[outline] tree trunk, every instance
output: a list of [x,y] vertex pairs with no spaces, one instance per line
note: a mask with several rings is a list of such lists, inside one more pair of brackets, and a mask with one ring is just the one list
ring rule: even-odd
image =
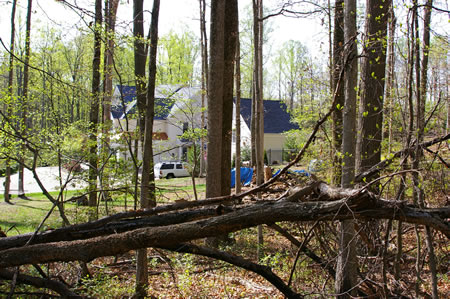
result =
[[230,195],[231,175],[231,154],[232,132],[233,99],[233,92],[236,51],[236,44],[238,33],[238,7],[237,0],[232,0],[230,1],[226,1],[225,9],[224,36],[224,66],[223,89],[223,95],[222,110],[223,114],[222,119],[222,144],[221,148],[222,152],[221,171],[222,171],[221,188],[221,195]]
[[[23,75],[23,88],[21,114],[22,112],[22,129],[18,129],[20,130],[23,136],[27,136],[28,132],[31,127],[31,118],[28,118],[29,99],[28,98],[29,73],[30,49],[31,24],[32,6],[32,0],[28,0],[27,11],[26,23],[25,44],[24,70]],[[24,181],[24,165],[25,146],[26,145],[22,144],[22,148],[19,159],[19,166],[18,189],[19,197],[25,198]]]
[[[255,111],[255,132],[256,178],[256,184],[261,185],[264,181],[264,118],[263,95],[263,91],[262,48],[263,43],[262,39],[263,35],[263,23],[262,18],[263,4],[263,0],[253,0],[253,14],[254,20],[253,24],[254,44],[254,62],[253,66],[254,74],[254,85]],[[262,226],[258,226],[257,235],[257,240],[258,244],[257,251],[257,259],[260,260],[263,255],[263,231]]]
[[[201,117],[201,129],[205,129],[205,114],[204,109],[205,109],[206,87],[208,80],[208,57],[207,46],[206,20],[205,16],[206,12],[206,4],[205,0],[199,0],[200,8],[200,22],[201,44],[202,73],[201,78],[201,110],[202,108]],[[206,154],[205,145],[205,139],[202,135],[201,139],[200,160],[200,167],[199,176],[201,177],[204,175],[206,167],[205,152]]]
[[395,35],[396,19],[394,12],[394,8],[392,4],[389,13],[389,22],[388,26],[389,30],[388,46],[387,69],[386,85],[385,94],[385,108],[389,115],[383,114],[388,123],[387,127],[388,145],[388,154],[392,153],[391,152],[392,136],[392,129],[393,107],[394,95],[393,97],[394,90],[393,86],[394,84],[395,56],[394,39]]
[[[428,61],[430,42],[431,9],[433,2],[432,0],[428,0],[424,9],[423,28],[423,39],[422,60],[421,69],[419,69],[419,63],[418,59],[420,51],[416,50],[416,75],[420,73],[420,79],[419,76],[416,83],[417,91],[417,117],[416,122],[417,138],[417,142],[420,143],[424,140],[425,120],[425,114],[428,74]],[[429,266],[431,274],[431,280],[432,298],[437,299],[439,296],[437,287],[436,262],[433,245],[433,235],[431,229],[427,226],[425,230],[425,240],[428,251],[429,261]],[[419,206],[425,207],[425,195],[418,173],[413,173],[414,190]],[[422,150],[418,145],[415,151],[415,155],[413,165],[413,169],[419,169],[420,165],[420,161],[423,155]],[[418,36],[417,35],[416,40],[417,46],[419,42]]]
[[[361,66],[360,97],[359,105],[358,132],[359,132],[356,151],[357,163],[356,168],[358,172],[363,172],[380,162],[381,158],[382,125],[383,121],[383,102],[385,79],[386,57],[386,47],[387,27],[391,0],[387,0],[383,2],[379,0],[368,0],[366,8],[365,38]],[[377,174],[374,179],[378,178]]]
[[[102,0],[95,0],[95,24],[93,29],[94,31],[94,52],[93,57],[92,86],[90,106],[90,114],[89,118],[90,122],[90,133],[89,140],[90,138],[89,173],[89,205],[92,209],[97,206],[97,193],[98,161],[97,148],[98,150],[97,137],[97,132],[99,120],[100,89],[100,72],[101,50],[101,34],[102,12]],[[97,212],[91,211],[90,219],[97,218]]]
[[207,162],[206,193],[206,197],[214,197],[229,194],[230,190],[231,143],[231,126],[233,87],[233,76],[236,45],[237,19],[237,4],[235,0],[224,2],[216,0],[211,2],[210,57],[208,83],[208,149]]
[[[14,0],[12,4],[11,17],[11,26],[10,49],[9,48],[10,55],[9,59],[8,80],[8,93],[10,102],[13,103],[13,87],[14,65],[14,55],[15,33],[15,17],[17,2],[17,0]],[[4,201],[8,203],[10,202],[10,191],[11,173],[10,160],[11,159],[7,158],[5,163],[6,165],[4,187]],[[5,107],[6,114],[9,118],[11,115],[11,105],[6,104]]]
[[[210,58],[208,81],[208,149],[207,160],[206,197],[214,197],[226,195],[230,194],[231,174],[231,148],[233,95],[234,65],[236,46],[236,40],[238,28],[238,9],[236,0],[226,1],[212,0],[211,5],[210,50],[209,60]],[[218,246],[218,238],[211,238],[206,241],[212,246]],[[226,235],[222,235],[222,239],[227,239]]]
[[[353,185],[355,174],[355,147],[356,125],[356,96],[357,74],[356,19],[356,0],[345,0],[344,13],[344,29],[345,43],[348,48],[346,52],[348,61],[345,71],[345,103],[343,113],[343,137],[342,144],[343,160],[342,179],[341,183],[342,187],[347,188]],[[352,220],[341,221],[339,236],[339,250],[336,270],[335,289],[338,298],[349,298],[356,294],[357,264],[355,245],[355,234],[354,225]]]
[[337,83],[343,66],[343,55],[342,50],[344,46],[344,0],[336,0],[335,3],[334,29],[333,40],[333,57],[331,91],[336,94],[337,102],[337,106],[332,115],[333,153],[333,182],[335,185],[339,185],[341,181],[341,176],[342,170],[341,166],[342,162],[341,154],[342,138],[342,110],[344,106],[344,84],[339,84],[339,90],[336,90]]
[[240,147],[241,139],[241,132],[240,111],[241,89],[241,84],[240,61],[240,47],[239,30],[236,42],[236,71],[235,78],[236,90],[235,113],[235,193],[237,194],[241,193],[241,182],[240,178],[241,174],[240,170],[241,166],[241,145]]
[[[106,48],[104,58],[104,82],[103,107],[103,124],[102,128],[103,134],[103,146],[102,150],[103,156],[103,163],[106,164],[109,157],[110,131],[112,126],[111,113],[111,103],[113,90],[112,81],[114,50],[114,44],[115,28],[116,16],[119,3],[119,0],[105,0],[105,30],[106,34],[105,41]],[[101,189],[109,189],[109,185],[110,185],[108,172],[103,172],[100,183],[101,183]],[[106,203],[109,199],[109,195],[107,191],[102,191],[103,197]]]
[[146,75],[145,70],[147,55],[145,50],[144,29],[143,4],[144,0],[134,0],[133,5],[133,25],[134,47],[134,69],[136,89],[136,94],[138,114],[138,126],[137,130],[138,134],[136,138],[142,143],[144,142],[145,123],[146,97]]
[[[153,146],[152,141],[153,127],[156,77],[156,67],[158,36],[158,25],[160,1],[154,0],[153,5],[150,32],[149,68],[149,75],[146,99],[145,124],[144,144],[140,200],[142,209],[147,209],[156,206],[153,161]],[[148,277],[147,249],[139,249],[137,253],[136,294],[139,298],[143,298],[147,295]]]

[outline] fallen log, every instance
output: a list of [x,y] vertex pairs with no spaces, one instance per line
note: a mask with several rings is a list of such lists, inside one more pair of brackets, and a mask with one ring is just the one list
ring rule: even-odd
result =
[[202,238],[215,236],[263,224],[269,224],[282,221],[328,221],[354,219],[393,219],[420,225],[426,225],[440,231],[450,239],[450,224],[446,219],[450,218],[450,207],[435,209],[422,209],[406,205],[404,202],[398,202],[381,200],[367,190],[357,191],[342,190],[343,194],[352,196],[342,199],[333,201],[297,202],[284,199],[276,201],[258,202],[226,214],[200,220],[164,226],[141,228],[125,232],[81,240],[30,245],[25,247],[12,248],[0,251],[0,267],[9,267],[27,264],[61,261],[73,261],[78,260],[87,262],[102,256],[109,256],[124,253],[135,249],[153,247],[166,248],[180,243]]
[[[17,282],[21,284],[25,284],[33,286],[39,288],[44,288],[52,290],[60,295],[65,298],[77,298],[82,297],[72,291],[68,286],[61,282],[49,279],[35,277],[19,273],[17,276]],[[9,271],[5,269],[0,269],[0,279],[12,280],[14,275],[14,271]]]

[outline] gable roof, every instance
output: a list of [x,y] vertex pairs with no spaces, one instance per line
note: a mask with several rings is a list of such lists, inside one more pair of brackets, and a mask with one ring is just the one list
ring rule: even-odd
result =
[[[125,113],[129,115],[137,113],[136,86],[116,85],[116,89],[114,93],[116,100],[112,102],[111,112],[113,119],[124,119]],[[163,120],[167,118],[175,102],[175,100],[171,97],[175,94],[183,87],[180,86],[158,86],[155,92],[155,113],[154,120]],[[121,93],[123,96],[123,102],[122,104]]]
[[[299,129],[298,125],[291,122],[291,118],[287,110],[285,103],[279,101],[267,100],[263,100],[264,114],[264,133],[282,133],[294,129]],[[251,99],[245,98],[241,98],[240,105],[240,109],[241,115],[249,128],[250,128],[251,124]]]

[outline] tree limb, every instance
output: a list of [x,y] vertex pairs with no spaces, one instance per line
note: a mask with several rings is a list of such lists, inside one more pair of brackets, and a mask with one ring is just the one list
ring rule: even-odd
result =
[[[17,274],[17,282],[24,284],[31,285],[38,288],[46,288],[55,291],[63,297],[68,298],[68,297],[72,298],[76,298],[81,297],[69,289],[69,287],[62,283],[57,281],[21,274]],[[4,269],[0,269],[0,278],[8,280],[13,280],[14,272]]]
[[304,298],[299,294],[295,293],[290,287],[286,285],[282,279],[274,273],[272,272],[271,268],[266,266],[260,265],[249,260],[243,258],[239,256],[233,255],[229,253],[206,247],[202,247],[187,243],[178,244],[163,248],[178,252],[189,253],[205,256],[216,259],[224,261],[231,264],[253,272],[263,277],[273,285],[288,298]]

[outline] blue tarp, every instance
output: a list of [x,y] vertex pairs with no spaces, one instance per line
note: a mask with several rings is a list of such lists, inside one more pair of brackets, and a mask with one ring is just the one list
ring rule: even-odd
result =
[[[242,185],[245,186],[249,186],[251,182],[253,174],[253,170],[252,168],[242,167],[240,169],[240,180]],[[235,186],[235,169],[234,167],[231,171],[231,188],[234,188]]]

